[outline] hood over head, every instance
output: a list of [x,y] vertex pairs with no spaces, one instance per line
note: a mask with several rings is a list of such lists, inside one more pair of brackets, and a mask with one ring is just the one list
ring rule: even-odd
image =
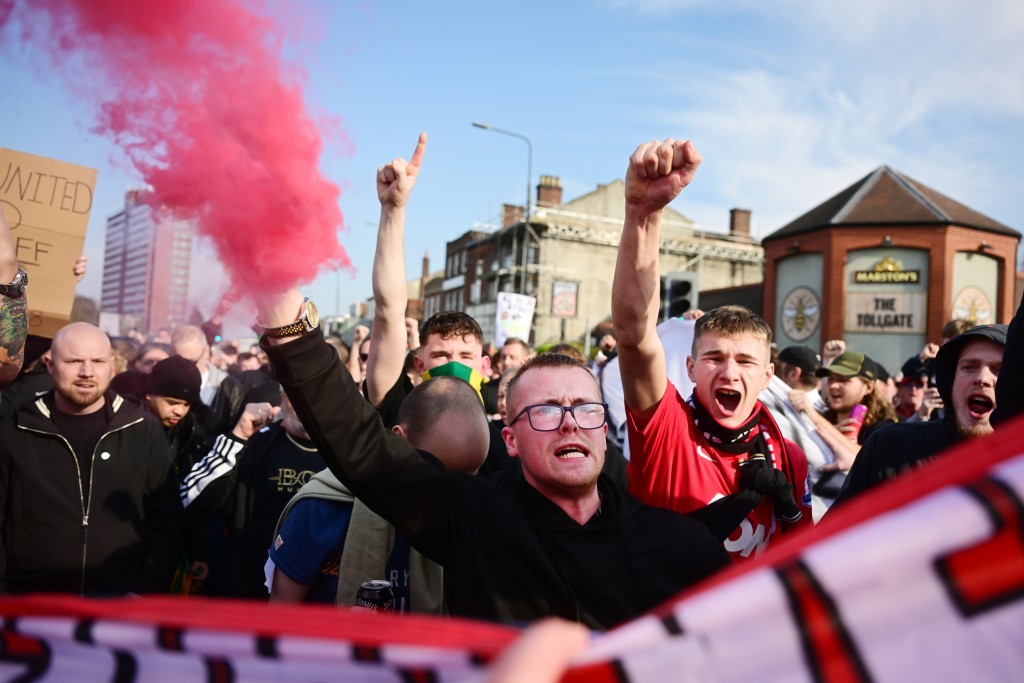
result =
[[980,338],[988,339],[1005,347],[1007,334],[1007,324],[986,324],[972,328],[953,338],[941,347],[935,359],[935,371],[936,385],[945,405],[952,405],[952,389],[958,361],[964,346],[972,340]]

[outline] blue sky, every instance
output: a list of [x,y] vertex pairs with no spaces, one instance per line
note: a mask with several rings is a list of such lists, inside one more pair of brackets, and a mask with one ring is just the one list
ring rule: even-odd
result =
[[[378,209],[373,177],[379,164],[411,153],[420,129],[430,134],[426,160],[407,215],[407,263],[410,277],[419,274],[424,250],[430,253],[433,270],[443,267],[445,242],[470,229],[497,222],[502,203],[522,203],[526,189],[526,146],[522,141],[471,127],[478,120],[528,136],[533,143],[532,185],[542,173],[561,177],[567,200],[623,176],[626,159],[639,142],[659,137],[693,138],[705,159],[696,180],[673,206],[708,229],[725,231],[730,207],[751,208],[755,235],[765,236],[884,163],[1015,229],[1024,230],[1024,40],[1024,5],[1010,0],[969,3],[950,0],[719,2],[699,0],[588,0],[505,3],[382,2],[318,2],[319,19],[288,52],[308,73],[307,100],[318,114],[338,118],[349,141],[329,140],[321,163],[325,175],[341,186],[345,231],[340,237],[357,271],[354,275],[326,273],[305,289],[328,315],[340,307],[367,298]],[[32,47],[9,44],[0,54],[0,145],[100,169],[86,248],[91,269],[79,292],[99,297],[105,219],[120,207],[125,188],[139,184],[110,141],[89,132],[95,116]],[[195,302],[208,311],[222,285],[216,268],[202,268]]]

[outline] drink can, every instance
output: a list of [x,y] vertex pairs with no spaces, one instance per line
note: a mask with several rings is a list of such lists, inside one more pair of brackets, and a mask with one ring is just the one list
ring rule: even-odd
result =
[[391,583],[386,580],[369,580],[362,583],[357,594],[356,604],[361,607],[382,612],[393,612],[395,605],[395,598]]
[[867,411],[867,406],[863,404],[856,404],[851,410],[849,417],[850,424],[855,429],[848,435],[853,442],[857,443],[859,432],[863,425],[864,418]]

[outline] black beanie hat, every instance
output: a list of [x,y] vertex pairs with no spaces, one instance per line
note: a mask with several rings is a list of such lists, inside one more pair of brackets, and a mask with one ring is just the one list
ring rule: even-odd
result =
[[201,373],[193,362],[179,355],[175,355],[161,361],[154,365],[150,377],[147,394],[162,396],[184,400],[194,403],[200,402],[200,390],[202,382]]

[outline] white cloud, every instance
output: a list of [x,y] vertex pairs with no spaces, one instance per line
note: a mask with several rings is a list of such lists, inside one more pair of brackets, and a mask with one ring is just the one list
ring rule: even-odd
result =
[[[970,202],[1017,196],[1007,185],[1020,175],[1007,170],[1018,163],[1006,145],[1019,148],[1024,110],[1024,42],[1019,38],[1024,28],[1024,6],[1004,1],[969,7],[949,0],[936,2],[815,3],[795,0],[767,6],[745,5],[748,33],[716,48],[706,37],[695,44],[685,27],[679,29],[680,54],[689,56],[644,74],[655,96],[644,115],[671,130],[694,137],[706,158],[698,181],[680,209],[695,215],[693,207],[706,206],[711,223],[721,225],[725,220],[723,205],[753,208],[761,233],[773,231],[882,164],[888,164],[985,213],[988,206]],[[638,9],[684,13],[694,2],[642,2]]]

